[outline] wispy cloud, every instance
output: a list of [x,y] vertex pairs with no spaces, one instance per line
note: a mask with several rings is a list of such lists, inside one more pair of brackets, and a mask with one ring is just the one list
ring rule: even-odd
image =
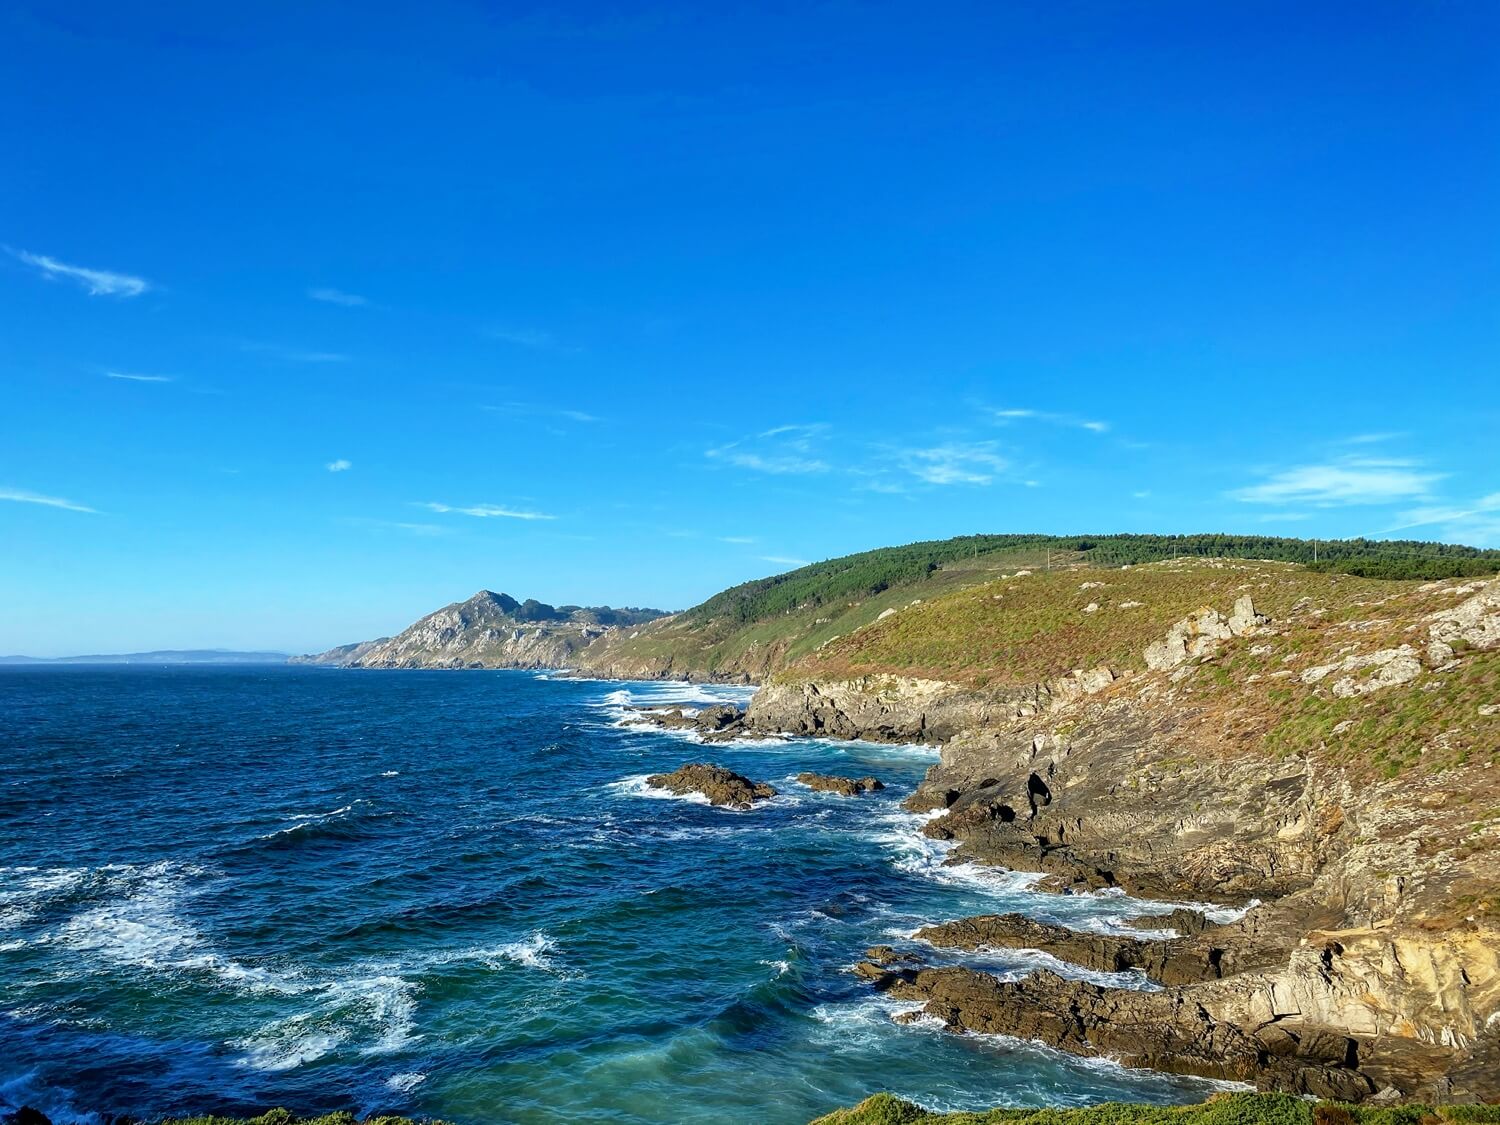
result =
[[831,465],[815,452],[815,441],[829,429],[822,423],[807,424],[797,423],[776,426],[749,437],[706,450],[705,457],[730,465],[772,475],[799,475],[824,473],[830,471]]
[[36,269],[42,276],[50,280],[68,279],[80,285],[92,296],[136,297],[152,288],[145,279],[127,274],[66,264],[47,255],[34,254],[26,251],[7,248],[14,257]]
[[1339,443],[1345,445],[1361,445],[1376,444],[1394,440],[1405,435],[1395,432],[1372,432],[1353,435],[1345,438]]
[[347,362],[350,357],[342,353],[305,349],[258,341],[246,341],[241,344],[242,350],[268,355],[276,359],[288,362],[318,364]]
[[39,505],[81,513],[98,514],[96,509],[62,498],[44,495],[27,490],[0,488],[0,501],[9,501]]
[[535,351],[565,354],[577,354],[583,350],[579,347],[568,343],[560,339],[553,333],[545,330],[508,326],[491,326],[484,329],[484,335],[492,339]]
[[766,555],[759,558],[763,561],[778,565],[782,565],[796,568],[810,565],[809,560],[802,559],[784,556]]
[[723,537],[718,537],[718,541],[722,543],[736,545],[751,545],[758,541],[754,537],[742,536],[725,536]]
[[312,288],[307,291],[307,296],[314,300],[346,307],[357,307],[369,305],[368,299],[362,296],[345,292],[335,288]]
[[351,462],[346,459],[336,459],[326,465],[327,471],[331,473],[339,473],[347,471],[353,467]]
[[144,383],[167,383],[175,381],[172,376],[160,375],[127,373],[111,371],[105,371],[104,376],[112,379]]
[[421,502],[416,505],[438,513],[449,513],[460,514],[478,518],[504,518],[531,521],[557,519],[552,515],[531,511],[513,509],[490,504],[480,504],[468,506],[451,505],[438,502]]
[[537,404],[513,401],[494,405],[485,405],[480,408],[492,412],[512,415],[554,417],[581,423],[593,423],[604,421],[600,417],[579,409],[553,407]]
[[1321,507],[1383,504],[1414,500],[1428,495],[1432,485],[1443,478],[1444,474],[1422,471],[1419,463],[1411,460],[1350,457],[1327,463],[1301,466],[1274,473],[1261,483],[1236,490],[1228,494],[1235,499],[1250,503],[1296,504],[1305,503]]
[[831,466],[822,460],[795,455],[766,455],[727,446],[707,450],[705,456],[739,467],[774,475],[813,474],[827,472]]
[[1024,408],[1009,408],[1005,409],[994,409],[990,412],[997,419],[1005,423],[1021,420],[1033,420],[1061,426],[1077,428],[1100,434],[1108,432],[1111,428],[1108,422],[1084,418],[1068,414]]
[[1000,454],[993,442],[950,443],[933,447],[902,450],[897,461],[903,469],[925,483],[936,485],[987,485],[999,474],[1010,468],[1010,462]]
[[1431,504],[1401,512],[1397,523],[1385,529],[1388,534],[1423,527],[1439,527],[1443,539],[1485,547],[1500,544],[1500,491],[1465,503],[1451,504]]

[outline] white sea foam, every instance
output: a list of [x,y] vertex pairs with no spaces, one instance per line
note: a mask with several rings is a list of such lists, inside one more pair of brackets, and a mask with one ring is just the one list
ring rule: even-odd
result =
[[[928,962],[945,966],[956,965],[982,970],[1003,981],[1019,980],[1039,970],[1047,970],[1067,979],[1083,981],[1104,987],[1140,991],[1158,991],[1162,988],[1142,973],[1134,971],[1113,972],[1094,970],[1064,960],[1044,950],[1025,948],[1020,949],[985,947],[970,951],[948,949],[923,942],[932,951],[925,958]],[[904,935],[908,940],[915,939],[915,933]]]
[[94,874],[90,868],[70,868],[0,867],[0,931],[19,929],[31,923],[49,906],[74,894],[85,885]]
[[199,932],[179,915],[179,904],[187,893],[187,880],[202,870],[161,862],[142,869],[129,869],[125,877],[109,879],[118,894],[71,917],[59,930],[59,938],[76,950],[89,953],[113,964],[153,970],[179,967],[187,956],[194,954],[202,943]]
[[311,1026],[311,1016],[301,1014],[267,1026],[251,1036],[230,1041],[227,1045],[244,1053],[235,1064],[255,1070],[274,1072],[293,1069],[323,1057],[333,1051],[347,1039],[347,1032],[342,1029],[324,1030]]
[[[592,706],[606,715],[614,725],[624,728],[658,731],[663,730],[635,715],[638,710],[692,709],[726,703],[742,706],[748,703],[756,691],[754,687],[738,685],[701,684],[673,681],[632,682],[607,692]],[[662,732],[687,740],[697,740],[697,732],[684,730]]]
[[804,799],[798,795],[782,792],[773,797],[758,800],[748,807],[714,805],[706,795],[698,792],[679,794],[669,790],[650,785],[647,780],[650,775],[631,775],[603,787],[617,796],[677,801],[711,807],[721,812],[733,814],[747,814],[769,808],[793,807],[804,803]]
[[394,770],[389,770],[382,772],[380,776],[384,778],[393,778],[400,775],[400,771]]
[[904,872],[945,884],[995,894],[1011,895],[1029,890],[1045,877],[1039,873],[1019,872],[972,863],[949,864],[947,860],[957,845],[953,842],[932,839],[921,834],[921,826],[942,813],[921,814],[892,810],[872,819],[875,828],[870,837],[892,855],[893,866]]
[[556,951],[556,944],[553,938],[540,930],[523,940],[504,944],[495,948],[457,955],[454,959],[475,959],[492,968],[499,968],[508,963],[537,969],[548,972],[557,972],[557,967],[552,956]]
[[870,755],[931,761],[937,761],[941,753],[941,747],[918,743],[887,743],[856,739],[836,739],[824,737],[797,738],[798,743],[812,744],[846,754],[853,752]]
[[652,775],[641,774],[631,776],[608,784],[604,787],[616,795],[643,798],[680,801],[703,805],[711,805],[709,799],[701,793],[678,794],[649,784],[647,778]]
[[427,1075],[419,1072],[396,1073],[386,1079],[385,1086],[392,1091],[399,1093],[409,1093],[426,1080]]
[[841,1049],[868,1049],[894,1033],[896,1016],[909,1016],[922,1010],[923,1003],[897,1001],[878,995],[867,995],[852,1001],[823,1003],[815,1006],[808,1013],[818,1024],[815,1034]]
[[424,1037],[416,1031],[416,1003],[423,987],[419,977],[440,967],[469,963],[500,971],[520,966],[572,979],[577,976],[559,968],[555,960],[556,944],[550,936],[538,930],[526,939],[498,946],[408,953],[397,959],[360,962],[339,970],[329,979],[305,984],[310,1006],[307,1010],[270,1023],[251,1035],[228,1044],[243,1053],[238,1064],[255,1069],[274,1071],[294,1069],[349,1044],[363,1056],[399,1053]]
[[314,987],[305,981],[268,969],[246,966],[211,949],[201,933],[184,914],[184,904],[205,887],[203,868],[160,862],[144,868],[120,867],[101,869],[106,875],[103,889],[116,893],[104,901],[74,914],[55,931],[38,939],[44,942],[56,940],[111,967],[165,974],[204,973],[241,992],[295,995]]

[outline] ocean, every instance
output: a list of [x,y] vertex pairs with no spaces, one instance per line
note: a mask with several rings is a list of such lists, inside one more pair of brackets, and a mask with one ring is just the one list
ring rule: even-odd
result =
[[[385,1110],[458,1122],[800,1122],[885,1089],[935,1108],[1201,1100],[1214,1084],[1073,1058],[1035,1045],[891,1022],[898,1010],[847,971],[868,945],[901,941],[923,923],[1014,909],[1080,928],[1113,929],[1132,914],[1170,909],[1110,894],[1059,896],[1037,892],[1029,876],[943,863],[946,852],[900,804],[938,755],[930,748],[800,739],[702,747],[684,735],[630,724],[625,706],[746,701],[752,689],[578,680],[521,672],[370,672],[250,666],[0,668],[0,1107],[30,1103],[66,1122],[115,1113]],[[653,792],[643,778],[690,761],[713,761],[778,787],[780,795],[745,812]],[[980,964],[1006,975],[1044,965],[1076,976],[1150,988],[1135,974],[1089,974],[1036,953],[930,954],[935,962]],[[855,799],[810,791],[792,780],[802,770],[881,777],[885,791]]]

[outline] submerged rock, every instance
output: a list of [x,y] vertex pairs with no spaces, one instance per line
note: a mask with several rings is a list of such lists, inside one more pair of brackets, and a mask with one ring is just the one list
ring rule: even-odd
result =
[[804,772],[797,775],[798,782],[814,790],[832,792],[849,797],[884,789],[883,782],[872,776],[858,778],[821,774],[813,772]]
[[754,802],[775,796],[777,791],[770,785],[752,780],[720,766],[704,763],[690,763],[669,774],[658,774],[647,777],[647,784],[681,795],[696,793],[703,795],[714,805],[737,808],[749,808]]

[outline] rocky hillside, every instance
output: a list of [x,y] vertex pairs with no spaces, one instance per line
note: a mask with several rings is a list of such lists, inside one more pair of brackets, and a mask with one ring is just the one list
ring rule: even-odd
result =
[[[1500,579],[1384,582],[1276,563],[1221,560],[1173,562],[1108,571],[1013,572],[993,582],[907,605],[787,666],[754,699],[747,728],[942,743],[942,756],[910,804],[933,815],[926,834],[956,844],[955,858],[1041,873],[1058,892],[1120,887],[1140,896],[1251,907],[1238,922],[1187,925],[1176,936],[1101,947],[1065,930],[1042,932],[1011,917],[952,920],[903,948],[875,950],[858,971],[875,987],[956,1029],[1040,1039],[1064,1050],[1348,1100],[1395,1095],[1448,1100],[1500,1097]],[[1104,988],[1043,973],[1003,985],[979,969],[927,967],[924,947],[1016,944],[1052,949],[1061,959],[1138,967],[1166,987],[1154,993]]]
[[917,601],[928,602],[1023,569],[1045,572],[1081,565],[1112,572],[1123,566],[1182,559],[1243,558],[1303,563],[1310,572],[1388,578],[1482,576],[1500,572],[1500,552],[1431,542],[1314,541],[1275,537],[1202,534],[1175,536],[1131,535],[1093,536],[981,535],[878,549],[817,563],[727,589],[686,612],[646,627],[612,634],[591,645],[580,666],[592,674],[623,678],[668,678],[757,683]]
[[424,617],[394,637],[341,646],[324,653],[295,658],[293,662],[360,668],[561,668],[570,666],[580,651],[619,628],[637,626],[663,616],[660,611],[648,609],[568,606],[556,607],[531,599],[521,602],[507,595],[484,590],[465,601],[452,604]]

